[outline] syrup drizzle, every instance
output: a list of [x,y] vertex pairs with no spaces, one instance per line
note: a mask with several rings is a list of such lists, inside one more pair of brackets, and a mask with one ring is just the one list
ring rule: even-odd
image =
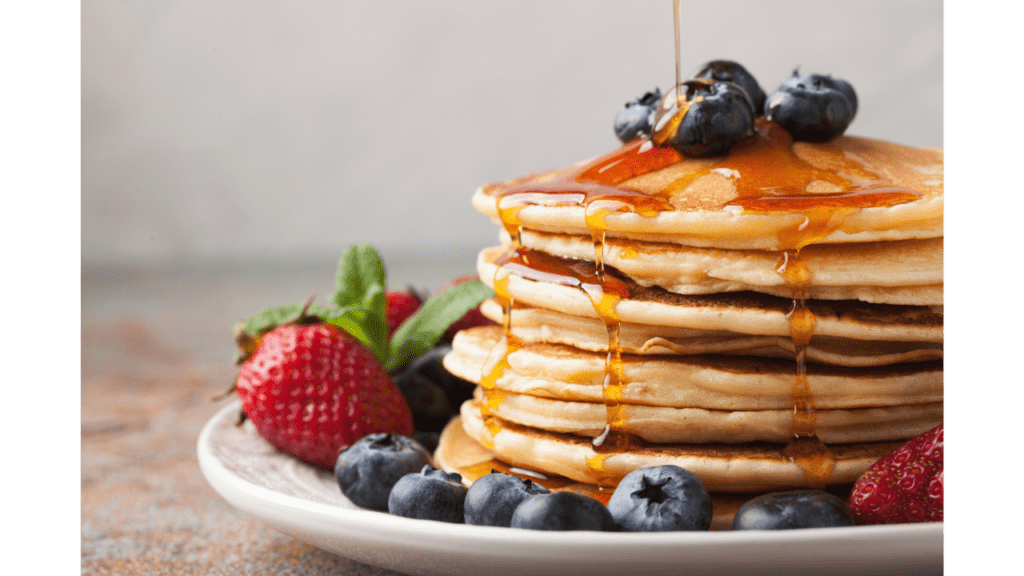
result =
[[[507,295],[507,281],[512,276],[543,283],[555,284],[577,288],[588,296],[595,310],[606,326],[609,340],[609,351],[606,360],[602,393],[607,413],[605,430],[592,441],[594,456],[587,459],[588,467],[598,481],[599,486],[610,487],[617,484],[618,478],[610,474],[602,465],[608,453],[639,446],[640,441],[623,430],[625,423],[621,401],[621,391],[625,382],[618,336],[619,320],[614,308],[620,300],[629,296],[628,285],[610,272],[599,269],[597,262],[561,258],[537,251],[520,247],[503,254],[496,263],[499,269],[495,283],[503,294]],[[509,313],[506,317],[506,332],[504,342],[500,342],[491,353],[495,365],[483,369],[487,375],[480,384],[484,389],[485,401],[481,408],[486,411],[485,423],[500,399],[494,400],[494,383],[507,364],[507,354],[522,344],[510,333]],[[512,307],[502,303],[510,314]],[[492,434],[497,432],[488,424]]]
[[506,369],[510,368],[509,355],[523,347],[521,342],[511,331],[511,312],[514,305],[514,299],[507,288],[511,277],[500,261],[495,275],[493,285],[497,300],[502,305],[504,334],[502,338],[489,353],[488,358],[483,367],[480,385],[482,390],[481,415],[488,433],[483,443],[488,448],[494,448],[494,438],[502,430],[493,413],[504,399],[504,394],[497,386],[497,381],[503,376]]
[[777,271],[786,281],[789,286],[793,300],[793,308],[787,316],[790,327],[790,334],[796,353],[796,373],[790,395],[790,402],[792,409],[792,421],[789,441],[783,452],[783,457],[798,465],[803,471],[810,487],[823,490],[835,466],[835,457],[825,444],[817,438],[815,429],[816,419],[816,406],[808,384],[806,372],[806,352],[816,324],[816,317],[805,304],[811,281],[811,272],[805,262],[799,259],[799,250],[785,250],[782,255]]

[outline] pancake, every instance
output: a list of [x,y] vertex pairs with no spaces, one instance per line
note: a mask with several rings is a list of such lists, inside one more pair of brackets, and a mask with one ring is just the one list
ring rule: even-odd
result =
[[[634,435],[651,444],[686,443],[694,444],[719,443],[733,444],[764,441],[784,444],[792,438],[792,409],[736,411],[637,405],[621,403],[616,413],[617,430]],[[936,403],[840,410],[816,409],[815,434],[825,444],[905,440],[926,432],[942,422],[943,404]],[[608,412],[604,403],[559,400],[528,395],[504,392],[489,412],[506,421],[537,429],[581,436],[591,439],[601,434],[607,422]],[[483,392],[478,388],[475,395],[476,402],[481,402]]]
[[[496,433],[492,434],[484,424],[478,403],[468,401],[461,406],[461,423],[466,434],[475,441],[486,446],[491,453],[508,464],[557,475],[587,484],[613,486],[624,476],[635,469],[670,464],[686,468],[701,478],[709,492],[765,492],[807,487],[807,481],[803,469],[783,454],[784,445],[760,442],[743,444],[652,444],[622,452],[598,455],[593,451],[590,440],[582,437],[539,430],[496,419]],[[899,447],[902,442],[878,442],[874,443],[838,444],[829,446],[835,460],[835,466],[825,484],[851,484],[875,461]]]
[[[791,361],[715,355],[634,357],[624,355],[622,365],[623,381],[619,393],[621,402],[638,405],[717,410],[790,410],[795,367]],[[818,409],[849,409],[936,403],[943,400],[943,373],[940,361],[872,368],[846,368],[827,366],[807,366],[807,384]],[[602,403],[606,356],[560,345],[526,345],[507,356],[508,367],[495,382],[496,389],[512,393],[566,400]],[[480,383],[482,370],[491,349],[501,336],[502,327],[491,326],[459,331],[453,342],[453,350],[444,359],[444,367],[457,376],[473,383]]]
[[[614,309],[620,321],[629,323],[761,335],[789,336],[791,327],[787,316],[793,308],[793,300],[752,292],[743,292],[703,295],[680,295],[655,287],[643,287],[627,279],[622,279],[629,292],[628,296],[617,303]],[[806,304],[816,319],[815,334],[857,340],[943,342],[942,313],[925,306],[873,305],[855,301],[812,301]],[[586,318],[598,318],[589,297],[578,288],[547,282],[540,282],[511,275],[506,289],[516,302]],[[502,247],[483,249],[478,256],[477,270],[482,281],[494,289],[494,279],[498,266],[494,263],[504,252]]]
[[[676,355],[719,354],[795,359],[795,346],[789,336],[760,336],[721,331],[712,331],[626,323],[622,321],[619,325],[618,341],[621,352],[640,355]],[[806,350],[806,358],[809,362],[846,366],[883,366],[900,363],[943,359],[943,344],[927,342],[880,342],[813,336]],[[608,352],[607,329],[601,320],[568,315],[555,311],[518,305],[513,312],[512,333],[523,342],[530,344],[562,344],[593,352]],[[480,310],[484,316],[499,324],[503,323],[503,309],[494,297],[481,303]]]
[[[469,487],[479,478],[494,471],[516,475],[524,479],[528,479],[553,491],[571,491],[587,495],[607,504],[614,490],[569,479],[561,476],[509,465],[494,458],[492,453],[467,435],[463,429],[460,416],[455,416],[441,432],[437,449],[433,456],[435,466],[447,472],[459,473],[465,486]],[[741,505],[760,494],[739,492],[741,493],[711,493],[713,515],[710,531],[731,530],[733,516]],[[841,484],[829,487],[828,491],[845,501],[849,498],[851,485]]]
[[[699,475],[710,492],[762,492],[850,483],[902,442],[935,426],[942,419],[943,265],[943,153],[846,135],[823,144],[795,142],[783,128],[761,116],[747,135],[718,158],[690,158],[640,137],[603,156],[568,167],[479,188],[473,198],[474,207],[502,226],[501,246],[480,251],[476,270],[507,309],[504,326],[460,331],[443,365],[454,374],[481,385],[461,409],[462,431],[500,461],[589,485],[614,486],[621,477],[638,468],[674,463]],[[500,319],[496,301],[483,306],[492,319]]]
[[[769,122],[759,121],[754,133],[721,158],[669,158],[672,151],[653,149],[671,163],[653,171],[613,182],[616,188],[663,200],[657,210],[612,212],[601,219],[607,237],[732,249],[783,250],[813,243],[869,242],[942,237],[943,233],[943,152],[938,149],[922,149],[846,135],[827,143],[791,143],[781,129]],[[508,182],[481,187],[471,199],[475,208],[500,224],[497,202],[500,195],[559,183],[581,173],[601,176],[604,168],[646,152],[635,143],[607,156],[567,168],[540,173]],[[593,228],[587,222],[585,202],[562,199],[529,200],[515,215],[525,230],[588,236]],[[745,190],[748,182],[756,186],[764,181],[790,182],[794,193],[819,197],[797,203],[770,197],[751,198]],[[878,205],[856,191],[884,189],[908,190],[912,199],[891,205]],[[822,215],[830,222],[817,236],[803,235],[795,245],[791,236],[805,225],[810,214]]]
[[[800,251],[800,258],[808,267],[812,274],[807,298],[833,300],[860,300],[865,302],[910,305],[935,305],[943,303],[943,241],[942,237],[933,239],[834,245],[822,244],[809,245]],[[750,290],[789,298],[792,291],[779,271],[780,257],[778,252],[687,247],[666,243],[654,243],[612,239],[605,242],[603,262],[641,286],[655,286],[680,294],[707,294]],[[591,237],[541,233],[524,229],[520,240],[523,247],[566,258],[594,260],[594,243]],[[503,244],[509,248],[511,240],[504,230],[501,235]]]

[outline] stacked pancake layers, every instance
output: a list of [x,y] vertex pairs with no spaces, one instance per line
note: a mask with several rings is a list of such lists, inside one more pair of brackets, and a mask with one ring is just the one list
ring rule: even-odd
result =
[[612,486],[630,470],[672,463],[697,473],[711,492],[755,492],[850,483],[878,458],[942,421],[943,157],[941,150],[917,149],[847,135],[825,144],[795,143],[777,125],[761,120],[750,134],[723,157],[694,159],[639,139],[607,155],[574,166],[480,188],[473,198],[474,207],[501,224],[501,245],[480,252],[477,271],[498,295],[481,309],[500,325],[459,332],[444,365],[453,373],[479,384],[474,398],[461,407],[461,431],[503,463],[592,485]]

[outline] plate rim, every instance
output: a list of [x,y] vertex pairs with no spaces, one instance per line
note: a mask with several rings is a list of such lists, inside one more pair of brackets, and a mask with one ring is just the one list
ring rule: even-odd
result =
[[[330,521],[327,525],[333,527],[335,522],[356,523],[383,530],[381,536],[401,537],[403,544],[426,550],[436,549],[440,539],[450,547],[451,538],[458,538],[466,553],[471,553],[474,545],[507,544],[510,537],[536,548],[553,552],[562,551],[569,547],[576,551],[603,550],[611,546],[635,549],[639,543],[649,553],[652,549],[696,545],[734,545],[741,542],[791,544],[813,541],[823,543],[840,541],[912,536],[943,539],[943,522],[769,531],[731,531],[663,532],[659,533],[575,531],[559,532],[523,530],[510,528],[457,524],[404,518],[373,510],[350,509],[312,501],[257,485],[239,476],[218,459],[212,450],[211,441],[216,426],[230,414],[238,412],[242,403],[237,399],[216,412],[204,426],[197,440],[197,455],[202,472],[215,491],[237,508],[242,508],[223,491],[230,490],[242,493],[255,500],[272,503],[280,509],[300,511],[318,522]],[[586,533],[587,539],[580,539],[580,533]],[[297,518],[295,524],[306,525]]]

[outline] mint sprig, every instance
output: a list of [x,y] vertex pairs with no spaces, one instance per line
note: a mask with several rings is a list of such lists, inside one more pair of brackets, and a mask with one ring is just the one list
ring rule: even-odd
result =
[[347,331],[371,349],[383,363],[389,354],[386,318],[386,271],[382,260],[375,248],[368,244],[356,244],[345,251],[340,258],[335,275],[335,288],[329,299],[337,308],[322,318],[326,321],[336,325]]
[[392,337],[387,361],[383,364],[390,374],[396,372],[417,357],[428,351],[441,337],[449,327],[466,313],[494,294],[493,290],[478,280],[473,280],[452,287],[425,302],[416,313],[401,324]]
[[[493,291],[480,281],[470,281],[454,286],[424,303],[414,315],[407,319],[389,340],[387,333],[387,289],[385,268],[378,252],[370,244],[357,244],[346,250],[339,261],[335,277],[335,288],[326,305],[309,303],[304,316],[313,316],[342,328],[372,350],[389,373],[396,373],[436,344],[448,327],[485,299],[494,295]],[[235,327],[236,334],[243,334],[256,338],[280,325],[299,320],[305,304],[285,304],[267,309],[246,318]]]
[[370,244],[356,244],[344,252],[339,261],[335,276],[336,287],[329,299],[337,306],[364,305],[374,312],[386,314],[386,273],[383,262],[377,251]]

